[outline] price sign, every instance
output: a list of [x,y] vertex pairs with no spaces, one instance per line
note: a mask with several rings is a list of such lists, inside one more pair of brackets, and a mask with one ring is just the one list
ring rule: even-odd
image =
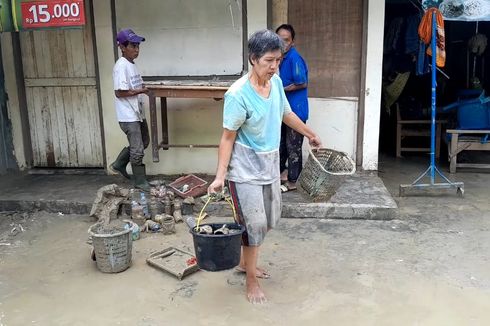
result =
[[46,0],[42,1],[21,2],[22,22],[23,29],[58,27],[80,26],[85,25],[85,21],[84,0],[76,0],[72,1],[68,0]]

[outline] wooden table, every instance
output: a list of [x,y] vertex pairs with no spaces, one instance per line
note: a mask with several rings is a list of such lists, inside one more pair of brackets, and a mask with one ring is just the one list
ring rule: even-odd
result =
[[[191,81],[185,80],[183,81],[148,81],[144,83],[145,87],[149,89],[150,129],[151,140],[152,146],[153,162],[159,162],[159,149],[167,150],[171,147],[176,147],[217,148],[219,145],[193,144],[169,144],[168,126],[167,105],[167,98],[204,98],[223,99],[225,93],[234,81]],[[162,140],[159,144],[158,135],[158,128],[156,102],[156,97],[160,97],[161,109],[161,126]]]
[[482,143],[481,140],[484,135],[490,134],[490,130],[470,130],[448,129],[446,132],[451,135],[451,140],[449,146],[450,173],[455,173],[457,168],[457,167],[478,168],[490,168],[490,164],[474,163],[457,163],[457,155],[461,152],[465,150],[476,151],[490,151],[490,142]]

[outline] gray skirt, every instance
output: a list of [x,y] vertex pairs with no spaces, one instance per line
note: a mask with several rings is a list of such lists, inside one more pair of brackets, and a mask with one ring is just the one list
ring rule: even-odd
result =
[[259,185],[244,183],[240,183],[228,181],[230,191],[239,221],[238,222],[245,226],[246,230],[243,234],[242,243],[245,246],[260,246],[263,242],[268,230],[274,228],[277,224],[281,216],[282,202],[280,186],[280,179],[271,184]]

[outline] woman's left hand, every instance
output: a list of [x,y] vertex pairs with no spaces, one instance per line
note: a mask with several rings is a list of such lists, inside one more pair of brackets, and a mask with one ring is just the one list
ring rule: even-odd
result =
[[309,137],[309,142],[310,146],[314,149],[317,149],[321,147],[322,146],[321,139],[316,135],[310,138]]

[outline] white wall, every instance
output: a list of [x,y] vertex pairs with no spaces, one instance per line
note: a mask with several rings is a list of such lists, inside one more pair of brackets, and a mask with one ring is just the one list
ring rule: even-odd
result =
[[254,32],[261,29],[267,28],[267,0],[247,0],[247,16],[248,18],[247,23],[248,35],[250,35]]
[[[100,80],[106,151],[107,164],[111,163],[117,156],[121,148],[127,145],[127,139],[118,125],[114,109],[112,83],[112,69],[114,62],[110,6],[110,0],[99,0],[94,2],[94,8]],[[213,100],[197,99],[168,99],[169,138],[171,143],[218,144],[222,130],[222,101],[217,102]],[[198,172],[207,173],[215,173],[217,161],[217,149],[204,149],[172,148],[167,151],[160,150],[160,163],[152,163],[151,145],[145,152],[144,162],[147,166],[147,174],[166,174]],[[247,24],[249,33],[259,29],[266,28],[267,16],[267,0],[249,0],[248,5],[248,19]],[[141,45],[141,51],[145,52],[145,44]],[[148,106],[146,104],[146,113],[149,118]]]
[[382,69],[383,47],[384,25],[384,12],[385,0],[368,0],[367,42],[366,47],[365,88],[363,91],[365,109],[363,142],[363,162],[362,166],[364,170],[377,170],[378,166],[379,138],[379,129],[381,98],[381,87]]
[[116,26],[117,30],[130,27],[137,33],[145,37],[147,41],[142,44],[138,65],[142,76],[163,76],[236,75],[242,73],[243,63],[242,38],[242,14],[241,1],[215,0],[165,0],[145,0],[143,7],[139,1],[129,0],[117,0],[116,5]]
[[[358,112],[358,98],[309,98],[309,104],[310,116],[307,123],[321,138],[323,146],[329,148],[344,152],[350,155],[355,161],[356,149],[357,116]],[[305,139],[303,147],[303,157],[307,157],[309,149],[308,141]]]

